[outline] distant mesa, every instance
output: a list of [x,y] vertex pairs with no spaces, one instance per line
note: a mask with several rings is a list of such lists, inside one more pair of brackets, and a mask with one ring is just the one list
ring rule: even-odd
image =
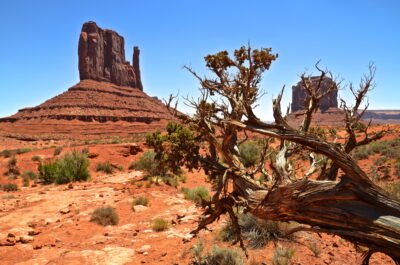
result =
[[[164,104],[143,92],[139,62],[140,51],[137,46],[133,47],[133,53],[132,64],[125,60],[124,38],[115,31],[101,28],[94,22],[88,22],[83,24],[80,35],[78,49],[80,82],[61,94],[35,107],[21,109],[14,115],[0,119],[0,131],[12,134],[62,134],[69,135],[73,134],[86,135],[125,135],[135,133],[144,133],[156,129],[164,127],[167,121],[173,119]],[[119,121],[118,125],[112,124]]]

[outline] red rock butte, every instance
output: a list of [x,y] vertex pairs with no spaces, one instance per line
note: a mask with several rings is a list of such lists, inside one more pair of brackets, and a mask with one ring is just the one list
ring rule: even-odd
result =
[[83,136],[124,135],[147,132],[164,127],[167,121],[172,119],[165,105],[159,100],[144,93],[140,75],[139,60],[140,51],[138,47],[133,48],[132,66],[125,58],[124,38],[114,31],[98,27],[95,22],[87,22],[82,27],[78,49],[80,82],[61,94],[35,107],[21,109],[14,115],[0,119],[0,133],[6,134],[39,135],[43,134],[50,135],[79,135]]
[[[338,101],[337,99],[338,95],[337,90],[335,90],[323,97],[320,101],[320,105],[316,113],[314,113],[312,123],[313,126],[318,125],[343,126],[344,122],[344,112],[338,108]],[[291,113],[285,117],[289,124],[293,126],[299,126],[302,122],[304,110],[304,102],[306,101],[308,94],[300,81],[294,86],[292,86],[292,94]],[[321,81],[320,93],[326,92],[332,85],[336,85],[331,78],[326,77]],[[309,77],[314,89],[317,85],[319,81],[320,77],[318,76]]]

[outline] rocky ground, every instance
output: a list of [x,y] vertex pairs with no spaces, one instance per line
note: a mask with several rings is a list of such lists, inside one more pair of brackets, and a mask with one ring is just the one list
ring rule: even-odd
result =
[[[187,173],[187,182],[176,188],[165,185],[147,187],[144,185],[140,187],[136,184],[142,177],[139,171],[127,170],[130,162],[138,158],[142,153],[131,155],[128,143],[66,147],[58,157],[72,148],[88,148],[92,155],[90,168],[92,176],[91,181],[61,185],[35,185],[28,187],[22,187],[20,178],[11,181],[19,184],[19,191],[13,192],[0,191],[0,264],[38,265],[47,264],[188,264],[192,261],[191,248],[199,242],[197,238],[191,238],[189,232],[195,228],[201,210],[192,202],[184,199],[181,187],[209,186],[201,172]],[[350,243],[331,235],[301,232],[296,234],[294,239],[269,243],[264,249],[250,250],[250,260],[272,264],[273,255],[277,245],[294,249],[295,253],[291,264],[357,264],[361,259],[361,253]],[[45,161],[55,160],[54,148],[40,149],[17,155],[19,171],[32,170],[36,171],[37,163],[31,160],[32,156],[40,156]],[[116,209],[119,216],[119,225],[103,227],[90,221],[91,214],[97,207],[110,206]],[[199,238],[204,238],[208,250],[212,245],[229,246],[219,240],[217,236],[226,220],[222,219],[210,227],[210,231],[201,231]],[[99,173],[94,170],[96,163],[105,161],[124,167],[112,174]],[[154,232],[150,226],[151,221],[159,216],[172,222],[172,226],[164,232]],[[132,198],[145,195],[150,201],[149,207],[139,206],[133,211],[131,207]],[[371,264],[393,264],[386,256],[375,254]],[[16,148],[22,145],[15,139],[8,141],[2,138],[2,151],[5,146]],[[315,256],[308,246],[315,244],[321,251],[319,257]],[[8,159],[0,157],[0,172],[3,173]],[[0,176],[0,183],[11,182],[6,176]],[[54,143],[40,143],[45,147]]]

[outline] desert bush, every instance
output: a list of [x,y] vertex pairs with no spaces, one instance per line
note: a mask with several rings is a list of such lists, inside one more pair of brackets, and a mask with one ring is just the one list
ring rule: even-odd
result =
[[159,175],[157,163],[155,160],[155,156],[156,154],[152,151],[147,150],[149,151],[145,151],[138,161],[135,161],[130,164],[129,168],[130,170],[134,169],[138,170],[142,170],[146,173],[145,174],[152,177],[153,176]]
[[307,246],[311,251],[312,251],[315,256],[316,257],[320,257],[321,252],[321,248],[318,247],[316,243],[312,243]]
[[320,138],[326,140],[326,133],[324,128],[317,126],[313,127],[310,127],[308,133],[315,136]]
[[60,173],[59,172],[59,166],[57,162],[52,163],[41,164],[39,164],[38,168],[39,174],[39,178],[41,183],[46,185],[49,184],[54,183],[58,177]]
[[141,182],[136,182],[136,186],[139,188],[143,187],[143,183]]
[[149,202],[149,199],[145,197],[141,196],[134,198],[132,202],[132,209],[133,207],[134,206],[139,205],[148,206]]
[[40,156],[36,155],[34,156],[32,156],[31,160],[35,162],[41,162],[41,160],[42,160]]
[[169,228],[171,224],[170,223],[170,222],[162,218],[155,218],[151,223],[151,227],[154,231],[158,232],[163,231]]
[[23,187],[29,187],[30,181],[29,179],[23,179],[22,182]]
[[[265,220],[258,219],[251,214],[244,214],[242,213],[238,215],[239,220],[239,224],[241,228],[242,237],[247,240],[248,244],[250,248],[255,249],[261,248],[265,246],[271,240],[287,238],[287,233],[297,225],[293,223],[288,223]],[[231,221],[228,221],[224,228],[220,231],[219,236],[223,241],[235,241],[237,238],[235,230]]]
[[16,197],[15,196],[11,194],[7,194],[7,195],[2,196],[2,198],[7,200],[11,199],[15,199]]
[[15,156],[12,156],[8,161],[6,166],[8,170],[7,170],[6,174],[9,175],[14,175],[16,176],[20,174],[20,172],[17,166],[17,160]]
[[273,257],[272,259],[273,265],[286,265],[290,264],[290,261],[293,257],[295,253],[295,249],[293,248],[284,248],[280,246],[277,246],[273,255]]
[[89,161],[85,154],[80,153],[74,149],[71,153],[67,153],[62,159],[58,159],[52,163],[42,164],[40,163],[38,167],[40,181],[44,184],[49,184],[53,183],[62,184],[68,183],[74,181],[85,181],[89,179],[90,175],[88,169],[89,165]]
[[386,183],[386,185],[384,187],[387,192],[394,198],[398,200],[400,200],[400,183]]
[[5,183],[7,184],[2,184],[1,186],[2,190],[6,192],[17,191],[18,189],[18,188],[17,184],[13,183]]
[[200,239],[198,244],[192,247],[192,252],[194,259],[193,265],[244,265],[245,263],[243,258],[241,254],[237,250],[230,248],[223,248],[213,244],[211,251],[203,255],[204,247],[204,241]]
[[119,221],[119,217],[116,211],[111,207],[100,207],[95,210],[92,215],[90,221],[98,224],[103,226],[112,225],[117,225]]
[[33,150],[32,148],[25,147],[23,148],[19,148],[15,150],[16,155],[17,154],[21,154],[29,152]]
[[184,198],[188,200],[192,201],[196,203],[201,203],[203,199],[204,200],[210,200],[210,197],[208,189],[204,187],[195,187],[197,188],[189,189],[183,189],[184,194]]
[[8,158],[11,157],[12,153],[10,150],[6,149],[4,150],[0,153],[4,158]]
[[61,153],[63,149],[62,147],[56,147],[53,154],[55,155],[53,156],[56,156],[60,154],[61,154]]
[[250,166],[254,166],[259,160],[261,156],[261,153],[258,145],[254,142],[244,142],[239,146],[239,150],[245,166],[249,167]]
[[25,179],[30,180],[34,180],[38,177],[37,176],[33,171],[29,170],[25,171],[22,175],[22,177],[25,181]]
[[172,187],[178,187],[179,185],[180,176],[177,175],[173,176],[165,175],[167,176],[162,176],[161,178],[164,183]]
[[101,171],[108,174],[112,174],[114,171],[114,169],[110,162],[106,161],[108,162],[100,162],[96,164],[96,170],[97,172]]
[[117,137],[113,137],[112,141],[110,142],[113,144],[123,143],[122,142],[122,140],[121,139]]
[[211,252],[205,257],[205,264],[210,265],[245,265],[244,261],[242,257],[237,250],[230,248],[223,248],[216,245],[215,244],[212,248]]

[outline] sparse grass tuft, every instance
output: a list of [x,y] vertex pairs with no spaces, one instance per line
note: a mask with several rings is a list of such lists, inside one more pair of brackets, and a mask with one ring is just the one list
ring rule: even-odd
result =
[[25,179],[31,180],[35,180],[37,177],[37,176],[33,171],[29,170],[25,171],[22,175],[22,177],[25,181]]
[[183,189],[184,193],[184,198],[188,200],[192,201],[196,203],[201,203],[202,200],[210,200],[210,197],[208,189],[204,187],[195,187],[197,188],[189,189]]
[[293,248],[284,248],[280,246],[277,246],[274,253],[272,261],[273,263],[273,265],[288,265],[293,257],[295,253],[295,249]]
[[59,147],[55,148],[54,152],[54,156],[56,156],[60,154],[61,154],[61,153],[63,149],[62,147]]
[[400,200],[400,183],[387,183],[384,187],[385,190],[394,198],[398,200]]
[[[287,232],[296,226],[296,224],[257,219],[257,218],[250,214],[244,214],[242,213],[238,215],[239,220],[239,224],[241,228],[242,237],[247,240],[250,248],[255,249],[261,248],[265,246],[271,240],[287,238]],[[223,241],[230,242],[235,241],[237,238],[236,233],[231,221],[230,220],[220,232],[219,236]]]
[[108,207],[100,207],[102,208],[97,208],[93,213],[91,217],[90,221],[98,224],[103,226],[112,225],[117,225],[119,221],[119,217],[117,213],[114,208]]
[[8,161],[6,166],[8,170],[7,169],[6,175],[13,175],[17,176],[21,173],[20,172],[17,166],[17,160],[15,156],[12,156]]
[[2,190],[6,192],[17,191],[18,189],[18,188],[17,184],[13,183],[7,183],[2,185],[1,186]]
[[192,247],[192,252],[194,259],[193,264],[198,265],[243,265],[245,264],[244,260],[242,256],[236,249],[228,248],[223,248],[213,244],[211,251],[203,255],[204,247],[204,241],[200,239],[198,244]]
[[249,167],[250,166],[254,166],[259,160],[261,156],[261,153],[259,147],[256,142],[244,142],[239,146],[239,150],[242,158],[244,162],[245,166]]
[[15,199],[16,197],[14,195],[10,194],[5,194],[7,195],[2,196],[2,198],[7,200],[11,199]]
[[96,171],[98,172],[100,171],[108,174],[112,174],[114,171],[114,169],[110,162],[106,161],[108,162],[100,162],[96,164]]
[[139,205],[148,206],[149,202],[149,199],[145,197],[141,196],[134,198],[132,202],[132,208],[137,205]]
[[162,218],[155,218],[151,223],[151,227],[154,231],[158,232],[163,231],[169,228],[171,224],[170,223],[170,222]]
[[308,245],[308,248],[312,251],[315,256],[316,257],[320,257],[321,251],[321,250],[317,245],[316,243],[312,243]]
[[40,156],[36,155],[34,156],[32,156],[31,160],[35,162],[41,162],[41,160],[42,160]]

